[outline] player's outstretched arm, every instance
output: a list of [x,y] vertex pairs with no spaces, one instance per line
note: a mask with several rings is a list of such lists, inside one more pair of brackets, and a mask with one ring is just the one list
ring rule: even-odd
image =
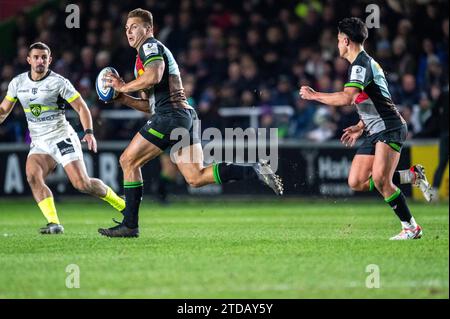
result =
[[356,98],[360,94],[360,89],[355,87],[345,87],[343,91],[334,93],[326,93],[318,92],[307,86],[302,86],[299,93],[301,98],[308,100],[315,100],[323,104],[339,107],[340,106],[349,106],[353,104]]
[[12,110],[15,104],[15,101],[12,101],[8,99],[5,97],[1,103],[0,106],[0,124],[2,124],[6,119]]
[[106,76],[106,86],[111,87],[115,90],[120,93],[126,93],[138,91],[151,87],[154,85],[159,83],[163,77],[165,66],[164,60],[156,60],[149,63],[145,66],[144,73],[136,79],[126,84],[118,75],[109,72]]
[[90,111],[83,98],[80,96],[70,103],[73,108],[79,115],[80,121],[86,134],[82,140],[83,142],[87,142],[88,148],[96,153],[97,151],[97,143],[95,138],[93,134],[93,126],[92,117]]

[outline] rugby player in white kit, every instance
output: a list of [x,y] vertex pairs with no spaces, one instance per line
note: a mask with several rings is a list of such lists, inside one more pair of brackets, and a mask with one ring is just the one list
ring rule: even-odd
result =
[[30,71],[17,75],[9,84],[7,94],[0,105],[0,124],[5,120],[12,110],[17,100],[20,101],[26,116],[31,138],[31,143],[26,165],[26,176],[37,204],[47,220],[47,225],[39,230],[43,234],[54,234],[63,233],[64,229],[59,220],[51,191],[45,183],[46,177],[55,169],[58,164],[62,165],[71,183],[78,191],[98,197],[106,201],[117,210],[121,212],[125,207],[125,201],[99,179],[89,177],[85,167],[81,145],[78,135],[66,119],[64,107],[67,101],[78,114],[85,133],[82,141],[87,143],[89,150],[97,152],[97,143],[93,133],[92,118],[86,103],[70,82],[62,76],[50,70],[49,66],[52,60],[50,47],[40,41],[30,45],[27,60],[31,67]]

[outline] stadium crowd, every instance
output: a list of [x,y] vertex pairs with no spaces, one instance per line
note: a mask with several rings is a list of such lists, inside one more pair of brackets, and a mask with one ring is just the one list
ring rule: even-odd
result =
[[[183,0],[179,1],[120,1],[83,0],[75,2],[81,9],[80,29],[69,29],[65,26],[67,1],[54,1],[43,7],[37,18],[32,18],[25,11],[14,17],[15,55],[0,54],[0,92],[3,99],[9,82],[16,74],[29,70],[26,60],[28,46],[35,41],[44,41],[52,50],[52,70],[70,79],[90,106],[95,123],[96,137],[101,140],[129,139],[143,124],[142,120],[107,120],[101,115],[112,109],[124,109],[121,105],[111,104],[106,105],[98,101],[94,85],[97,74],[105,66],[114,66],[127,82],[133,79],[133,69],[136,51],[128,46],[124,31],[124,27],[128,11],[138,6],[153,12],[155,36],[172,51],[180,67],[185,90],[191,104],[197,109],[204,128],[213,126],[218,128],[250,125],[244,119],[222,119],[217,111],[221,108],[255,107],[261,108],[260,127],[279,127],[279,136],[317,141],[340,138],[342,129],[357,122],[359,117],[354,107],[335,108],[317,105],[312,102],[300,99],[297,92],[300,85],[309,85],[318,90],[327,92],[340,91],[346,81],[348,66],[347,62],[337,56],[336,26],[341,17],[356,16],[366,19],[365,7],[369,2],[362,1],[357,4],[331,0],[289,1],[270,0],[234,1]],[[410,126],[410,137],[437,137],[440,130],[433,124],[440,115],[435,111],[443,93],[448,90],[448,2],[422,1],[417,3],[387,0],[378,2],[381,11],[379,28],[370,29],[366,49],[382,66],[387,75],[394,101]],[[0,141],[27,141],[26,125],[22,110],[17,106],[10,117],[0,128]],[[295,111],[292,116],[274,114],[273,108],[278,105],[291,105]]]

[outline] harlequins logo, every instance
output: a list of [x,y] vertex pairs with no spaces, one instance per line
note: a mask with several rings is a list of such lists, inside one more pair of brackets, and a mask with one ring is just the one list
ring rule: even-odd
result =
[[35,88],[32,88],[32,94],[37,94],[37,90],[39,89]]
[[360,67],[356,69],[356,73],[358,74],[362,72],[362,67],[361,69]]
[[30,109],[32,114],[36,117],[38,117],[41,113],[41,105],[37,104],[30,104]]

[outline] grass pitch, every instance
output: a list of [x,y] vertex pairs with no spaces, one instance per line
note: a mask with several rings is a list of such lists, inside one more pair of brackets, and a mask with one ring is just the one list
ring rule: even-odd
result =
[[[289,200],[232,202],[223,200],[211,202],[192,200],[163,207],[149,201],[147,197],[142,206],[140,221],[141,236],[137,239],[111,239],[99,236],[97,227],[112,226],[111,217],[121,218],[103,201],[77,201],[58,203],[59,215],[66,230],[64,235],[39,235],[37,231],[45,222],[36,205],[30,200],[13,201],[0,200],[0,298],[449,298],[449,228],[448,203],[436,205],[412,204],[411,208],[417,220],[424,228],[424,239],[404,242],[392,242],[387,239],[399,231],[399,224],[390,208],[381,201],[350,202],[327,200],[311,202]],[[70,264],[77,264],[80,270],[80,288],[66,288],[66,267]],[[367,289],[366,282],[372,264],[379,266],[380,288]]]

